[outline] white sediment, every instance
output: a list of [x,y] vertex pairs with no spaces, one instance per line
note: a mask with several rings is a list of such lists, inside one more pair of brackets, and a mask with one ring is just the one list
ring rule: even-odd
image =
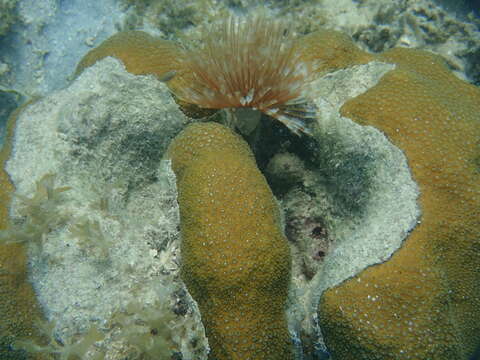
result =
[[[321,295],[325,290],[339,284],[371,265],[385,262],[398,249],[419,220],[420,212],[417,202],[419,190],[411,175],[405,155],[387,139],[383,133],[373,127],[360,125],[340,115],[339,109],[346,101],[359,95],[375,85],[383,75],[395,67],[390,64],[373,62],[328,74],[312,84],[312,92],[319,111],[318,130],[313,134],[319,145],[317,156],[323,164],[317,169],[310,169],[303,174],[302,180],[307,193],[317,200],[309,202],[300,202],[296,198],[299,194],[296,188],[283,197],[284,210],[308,217],[313,213],[322,217],[332,242],[331,246],[312,280],[306,280],[303,270],[305,262],[312,258],[313,254],[305,251],[294,259],[294,265],[291,316],[291,328],[303,328],[304,333],[319,331],[315,323],[318,303]],[[318,333],[318,346],[322,345],[321,335]],[[299,254],[298,248],[293,252]]]
[[[46,174],[55,174],[56,187],[67,186],[71,189],[61,194],[62,200],[49,210],[65,220],[34,239],[41,247],[33,246],[30,252],[30,278],[47,319],[55,323],[57,336],[68,344],[73,335],[84,332],[92,326],[112,331],[114,323],[111,318],[132,307],[156,312],[160,318],[177,319],[175,324],[165,323],[166,329],[172,326],[170,335],[187,357],[204,358],[206,349],[202,326],[196,313],[188,305],[189,298],[181,295],[183,287],[178,275],[179,253],[179,218],[174,175],[167,161],[161,158],[172,138],[185,126],[187,120],[172,99],[166,86],[152,76],[135,76],[126,72],[119,60],[108,57],[87,70],[66,89],[55,92],[31,105],[18,117],[13,152],[6,168],[19,194],[32,198],[35,192],[35,184]],[[185,302],[186,316],[177,317],[173,312],[177,302]],[[22,208],[22,201],[18,200],[13,203],[12,216],[22,223],[17,211]],[[201,349],[194,356],[191,341],[195,336]],[[122,346],[106,346],[107,353],[118,351]],[[129,340],[112,337],[107,340],[121,342]]]

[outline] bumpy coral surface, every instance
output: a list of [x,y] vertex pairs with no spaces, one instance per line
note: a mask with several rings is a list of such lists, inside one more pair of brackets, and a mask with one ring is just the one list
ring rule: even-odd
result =
[[75,74],[78,75],[86,68],[92,65],[98,61],[108,56],[112,56],[121,60],[129,72],[136,75],[152,74],[162,78],[170,71],[177,67],[176,62],[179,55],[179,49],[171,42],[154,37],[142,31],[127,31],[125,32],[119,32],[105,41],[99,46],[87,53],[82,59],[78,65]]
[[333,71],[357,64],[363,64],[373,60],[374,56],[361,50],[353,44],[349,37],[341,32],[322,30],[305,36],[299,40],[299,49],[301,53],[301,58],[305,61],[310,62],[316,60],[319,62],[318,71]]
[[407,238],[402,248],[385,263],[368,268],[353,278],[325,292],[319,305],[320,320],[328,348],[337,359],[468,359],[480,343],[480,173],[479,165],[480,111],[480,91],[452,75],[439,57],[423,52],[405,49],[395,49],[380,56],[380,60],[396,64],[397,68],[384,76],[377,86],[346,103],[342,109],[342,114],[364,125],[375,126],[386,134],[392,142],[405,152],[414,177],[420,188],[421,221]]
[[291,344],[284,313],[290,275],[291,261],[289,247],[280,227],[278,206],[263,176],[257,168],[253,156],[246,143],[224,126],[213,123],[197,123],[185,129],[174,141],[169,150],[177,180],[181,220],[182,244],[182,276],[189,290],[199,305],[211,349],[209,358],[218,360],[227,359],[283,359],[292,359]]

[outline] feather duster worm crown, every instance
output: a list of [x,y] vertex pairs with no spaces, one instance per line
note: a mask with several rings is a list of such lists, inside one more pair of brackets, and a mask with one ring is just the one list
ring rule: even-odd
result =
[[185,50],[182,62],[181,86],[176,87],[174,93],[180,100],[204,108],[216,109],[229,108],[254,108],[280,121],[296,134],[305,133],[309,134],[307,127],[309,121],[315,119],[315,109],[307,100],[306,92],[316,70],[316,63],[302,61],[298,49],[285,25],[279,21],[270,21],[262,16],[243,21],[238,18],[232,17],[217,27],[205,38],[203,48],[196,50]]

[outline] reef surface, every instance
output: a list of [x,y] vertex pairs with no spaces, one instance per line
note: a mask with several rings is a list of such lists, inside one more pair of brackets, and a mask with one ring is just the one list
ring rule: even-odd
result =
[[[336,358],[412,358],[467,359],[478,344],[478,267],[478,167],[479,91],[473,84],[478,82],[479,23],[471,16],[456,16],[428,1],[371,2],[346,0],[319,4],[309,2],[270,7],[268,11],[287,19],[295,12],[309,21],[292,21],[294,30],[301,34],[324,28],[343,30],[353,38],[328,31],[319,31],[302,39],[310,50],[305,56],[322,59],[322,72],[312,85],[311,95],[318,110],[318,124],[312,137],[297,137],[263,115],[255,136],[245,136],[281,208],[281,222],[292,256],[291,282],[287,301],[286,316],[296,359],[321,359],[329,352]],[[1,101],[20,103],[21,95],[43,95],[19,111],[2,196],[7,200],[11,195],[10,179],[15,188],[8,221],[4,215],[1,237],[28,244],[29,278],[48,324],[42,328],[51,345],[16,344],[21,348],[65,355],[69,351],[86,359],[153,358],[161,356],[185,359],[207,359],[209,348],[199,309],[180,278],[180,223],[175,176],[165,155],[171,140],[192,121],[180,110],[166,85],[153,75],[140,56],[138,66],[146,72],[127,71],[119,59],[107,58],[87,68],[74,79],[73,72],[83,53],[120,28],[148,29],[150,33],[181,41],[187,37],[195,43],[198,32],[227,14],[259,10],[248,1],[218,3],[212,8],[201,2],[150,3],[146,2],[106,2],[75,17],[78,4],[20,2],[8,7],[9,22],[0,41],[2,48],[11,49],[0,56]],[[378,56],[364,51],[379,52],[396,46],[427,49],[443,55],[445,59],[398,48]],[[104,20],[86,30],[79,30],[89,12],[104,13]],[[433,345],[408,346],[419,337]],[[212,120],[226,122],[228,117],[220,112]],[[60,21],[59,14],[72,21]],[[70,31],[60,36],[64,26]],[[27,284],[22,274],[19,284]]]

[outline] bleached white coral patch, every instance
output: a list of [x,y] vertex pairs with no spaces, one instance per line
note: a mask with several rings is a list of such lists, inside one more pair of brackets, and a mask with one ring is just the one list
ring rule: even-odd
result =
[[[163,154],[171,140],[187,121],[174,102],[164,84],[149,76],[135,76],[126,72],[119,61],[108,57],[87,70],[68,87],[30,105],[18,118],[13,153],[6,167],[21,198],[13,202],[11,214],[19,232],[32,214],[41,222],[51,221],[43,213],[27,207],[32,204],[62,218],[61,222],[50,222],[31,235],[36,245],[30,249],[30,277],[47,318],[55,323],[55,335],[65,343],[78,334],[84,333],[94,325],[107,334],[101,351],[114,358],[134,351],[153,356],[171,352],[171,348],[183,353],[186,358],[205,359],[207,346],[202,326],[194,305],[186,292],[179,277],[179,216],[174,175],[168,161],[162,160]],[[44,190],[36,185],[46,174],[56,174],[48,188],[69,187],[58,195],[58,201],[49,202],[34,193]],[[152,319],[151,313],[159,313]]]
[[[368,266],[386,261],[402,244],[419,219],[420,211],[417,201],[419,190],[412,176],[405,156],[402,151],[390,142],[383,133],[371,126],[362,126],[348,118],[340,116],[340,108],[346,101],[359,95],[374,86],[384,74],[393,69],[394,65],[374,62],[334,72],[318,79],[314,84],[316,104],[319,110],[318,128],[314,135],[316,143],[315,153],[317,161],[297,175],[296,182],[302,184],[293,188],[283,196],[282,203],[285,210],[297,219],[304,219],[304,225],[313,222],[320,218],[328,239],[329,246],[316,266],[310,246],[299,244],[303,239],[298,239],[292,246],[297,255],[294,259],[291,318],[291,323],[302,322],[300,331],[321,341],[319,334],[312,335],[317,329],[315,323],[318,301],[323,292],[360,272]],[[271,163],[270,169],[282,169],[277,164]],[[304,241],[315,242],[315,236],[311,235]],[[310,265],[310,274],[306,277],[304,269]]]

